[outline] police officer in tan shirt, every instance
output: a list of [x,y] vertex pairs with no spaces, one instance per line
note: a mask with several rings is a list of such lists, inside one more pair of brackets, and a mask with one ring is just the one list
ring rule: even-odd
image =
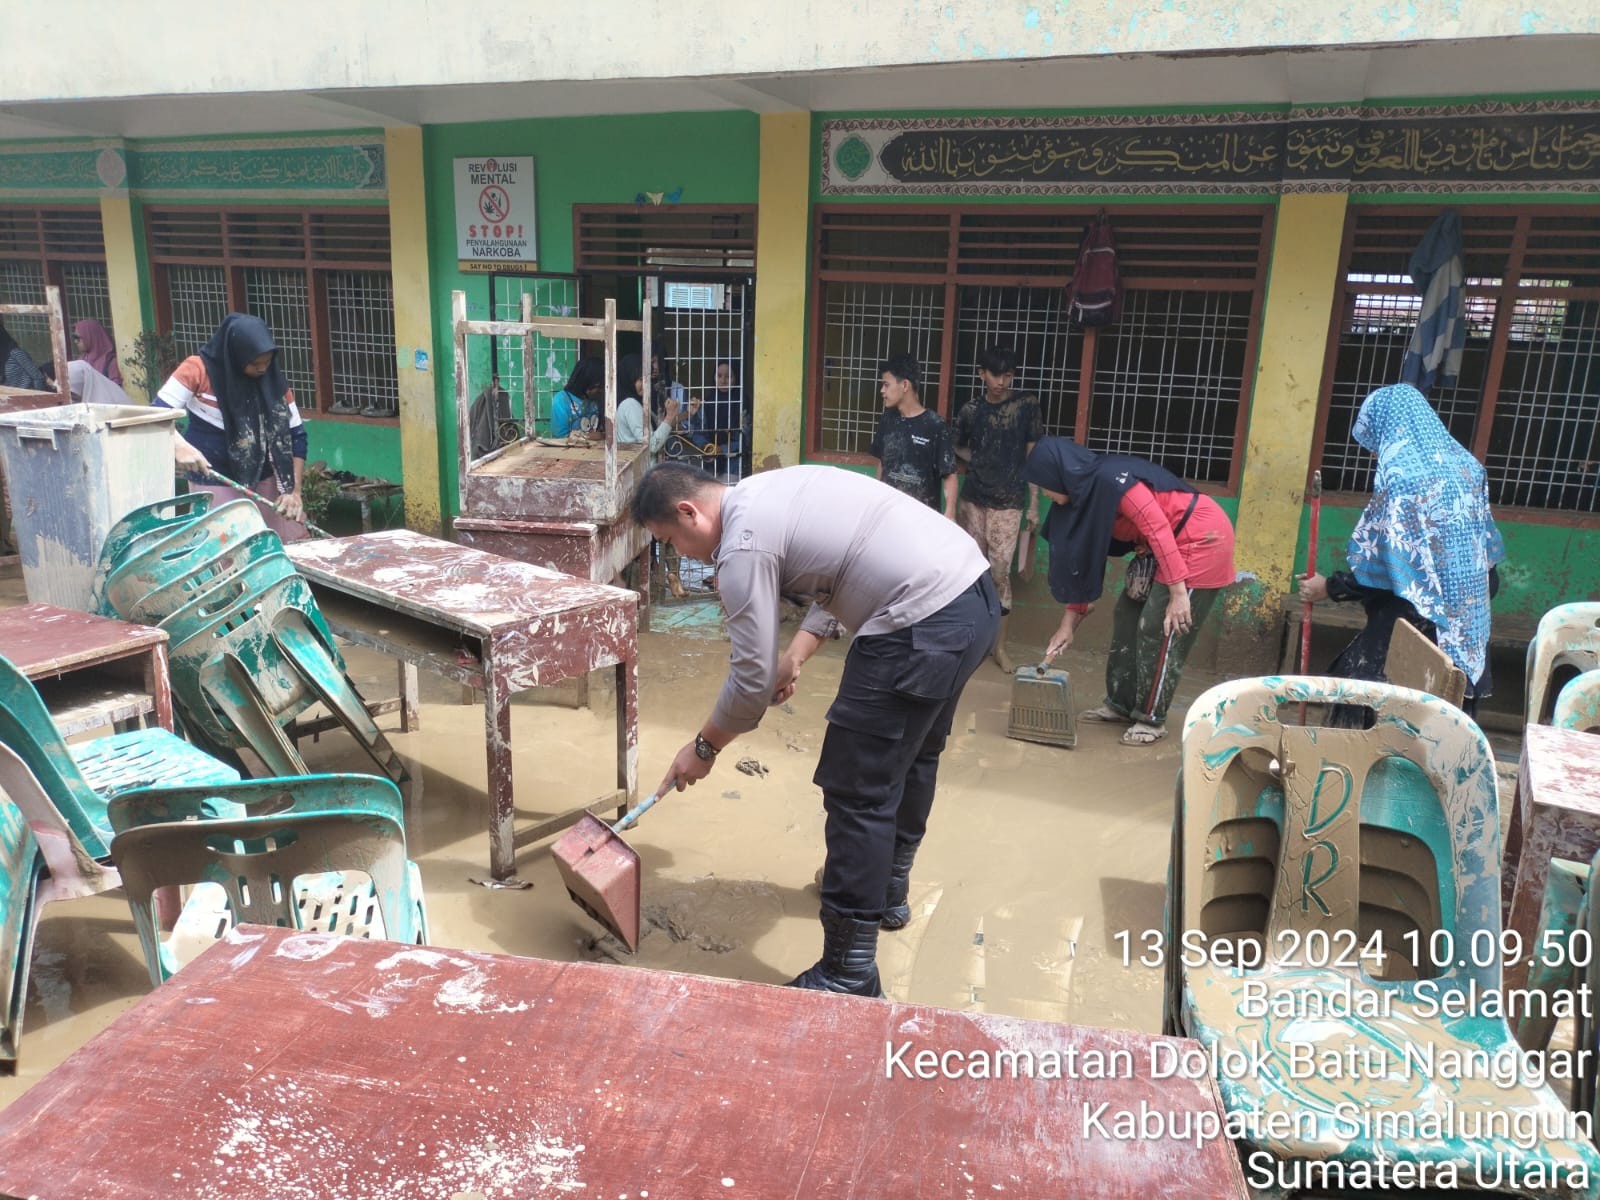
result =
[[[676,756],[660,788],[691,786],[710,773],[719,752],[736,737],[757,727],[768,708],[792,697],[801,668],[827,638],[854,631],[814,778],[825,795],[827,855],[821,885],[824,953],[790,986],[882,996],[875,959],[878,930],[905,926],[910,870],[932,806],[938,766],[962,689],[995,642],[1001,610],[987,561],[969,536],[934,510],[875,480],[830,466],[801,466],[761,473],[730,488],[683,464],[661,464],[646,474],[633,501],[633,519],[684,556],[713,563],[731,645],[729,673],[710,716]],[[782,599],[811,604],[809,614],[785,651],[777,650]]]

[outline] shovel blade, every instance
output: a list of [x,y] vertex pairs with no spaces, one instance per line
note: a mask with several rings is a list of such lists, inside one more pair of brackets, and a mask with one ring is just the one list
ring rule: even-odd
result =
[[555,843],[552,851],[568,894],[578,906],[626,945],[630,952],[637,950],[640,928],[640,861],[636,852],[619,836],[593,815],[587,814]]

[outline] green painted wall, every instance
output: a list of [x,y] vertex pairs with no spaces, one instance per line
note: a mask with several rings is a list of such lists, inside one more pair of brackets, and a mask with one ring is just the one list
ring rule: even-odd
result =
[[467,293],[469,317],[487,318],[489,311],[488,277],[457,270],[453,159],[476,155],[534,155],[537,186],[537,244],[541,272],[563,273],[573,271],[573,204],[630,204],[639,193],[682,189],[681,204],[757,203],[760,118],[749,112],[643,114],[611,117],[558,118],[432,126],[424,128],[424,167],[428,200],[430,276],[432,282],[443,512],[457,512],[456,429],[451,294],[458,289]]
[[[1600,554],[1596,554],[1597,532],[1592,519],[1584,526],[1563,524],[1512,522],[1497,513],[1497,521],[1506,545],[1506,558],[1499,568],[1501,587],[1492,607],[1497,616],[1531,624],[1551,608],[1563,602],[1600,600]],[[1325,503],[1319,516],[1318,567],[1323,574],[1347,568],[1346,546],[1362,508],[1353,505]],[[1296,563],[1305,563],[1309,532],[1309,508],[1303,516]]]

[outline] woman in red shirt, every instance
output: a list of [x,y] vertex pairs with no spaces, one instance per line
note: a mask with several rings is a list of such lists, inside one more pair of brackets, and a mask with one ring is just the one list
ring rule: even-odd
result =
[[1049,662],[1070,646],[1076,631],[1103,591],[1106,559],[1136,553],[1127,584],[1115,607],[1105,704],[1080,715],[1085,719],[1130,724],[1121,741],[1130,745],[1150,744],[1165,736],[1166,715],[1188,653],[1220,589],[1234,582],[1234,530],[1220,506],[1162,467],[1134,456],[1096,454],[1063,437],[1042,437],[1027,461],[1026,478],[1053,501],[1042,530],[1050,548],[1049,584],[1053,597],[1067,607],[1045,654]]

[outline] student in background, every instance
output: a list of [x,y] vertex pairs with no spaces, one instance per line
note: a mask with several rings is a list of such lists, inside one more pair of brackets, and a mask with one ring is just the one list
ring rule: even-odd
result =
[[265,322],[249,314],[229,313],[200,352],[179,364],[152,402],[187,412],[187,428],[181,436],[175,433],[178,466],[189,472],[190,489],[211,491],[221,502],[242,497],[235,489],[207,481],[202,473],[209,467],[259,493],[269,504],[258,504],[269,527],[287,541],[306,537],[300,485],[307,451],[307,434],[278,359],[278,347]]
[[1234,582],[1234,529],[1219,505],[1158,464],[1134,456],[1097,454],[1063,437],[1043,437],[1027,461],[1027,479],[1052,501],[1042,530],[1049,547],[1049,584],[1052,595],[1066,607],[1044,657],[1049,662],[1071,645],[1077,629],[1102,593],[1107,559],[1136,552],[1115,607],[1104,704],[1080,714],[1080,719],[1129,725],[1121,740],[1125,745],[1149,745],[1166,736],[1166,717],[1188,654],[1220,590]]
[[109,334],[102,324],[92,319],[85,319],[74,323],[74,347],[79,358],[119,387],[123,386],[124,381],[117,359],[115,346]]
[[920,366],[910,354],[897,354],[880,365],[881,393],[884,409],[869,452],[880,461],[878,477],[889,485],[942,512],[949,519],[956,520],[957,492],[956,458],[950,429],[938,414],[923,406],[919,396]]
[[[1493,687],[1489,667],[1490,602],[1498,586],[1497,564],[1505,559],[1505,547],[1491,510],[1484,468],[1449,432],[1420,390],[1402,383],[1377,389],[1364,399],[1352,428],[1352,439],[1377,457],[1374,492],[1355,526],[1348,544],[1349,571],[1301,576],[1300,596],[1311,601],[1360,602],[1366,613],[1366,626],[1335,659],[1326,673],[1345,678],[1382,681],[1395,623],[1403,617],[1439,646],[1463,672],[1468,682],[1466,709],[1470,714]],[[1362,713],[1340,705],[1328,722],[1334,725],[1356,724]]]
[[603,361],[595,357],[584,357],[578,361],[562,389],[551,400],[550,436],[563,439],[573,434],[593,434],[600,426],[600,406],[603,402],[605,377]]
[[33,391],[45,391],[50,389],[42,372],[31,357],[0,323],[0,382],[8,387]]
[[[619,392],[621,396],[617,408],[617,424],[616,439],[619,444],[638,444],[645,441],[643,399],[645,384],[641,355],[631,354],[624,357],[619,366]],[[665,415],[650,435],[649,450],[652,455],[659,453],[669,439],[680,410],[679,401],[669,397],[664,401]]]
[[978,356],[983,392],[963,406],[955,418],[955,451],[968,465],[957,514],[959,523],[973,537],[990,562],[1001,603],[1002,621],[993,656],[997,665],[1008,674],[1014,669],[1004,646],[1012,598],[1010,575],[1021,527],[1034,528],[1038,493],[1024,479],[1024,465],[1043,431],[1038,397],[1012,389],[1017,355],[1009,348],[994,345]]

